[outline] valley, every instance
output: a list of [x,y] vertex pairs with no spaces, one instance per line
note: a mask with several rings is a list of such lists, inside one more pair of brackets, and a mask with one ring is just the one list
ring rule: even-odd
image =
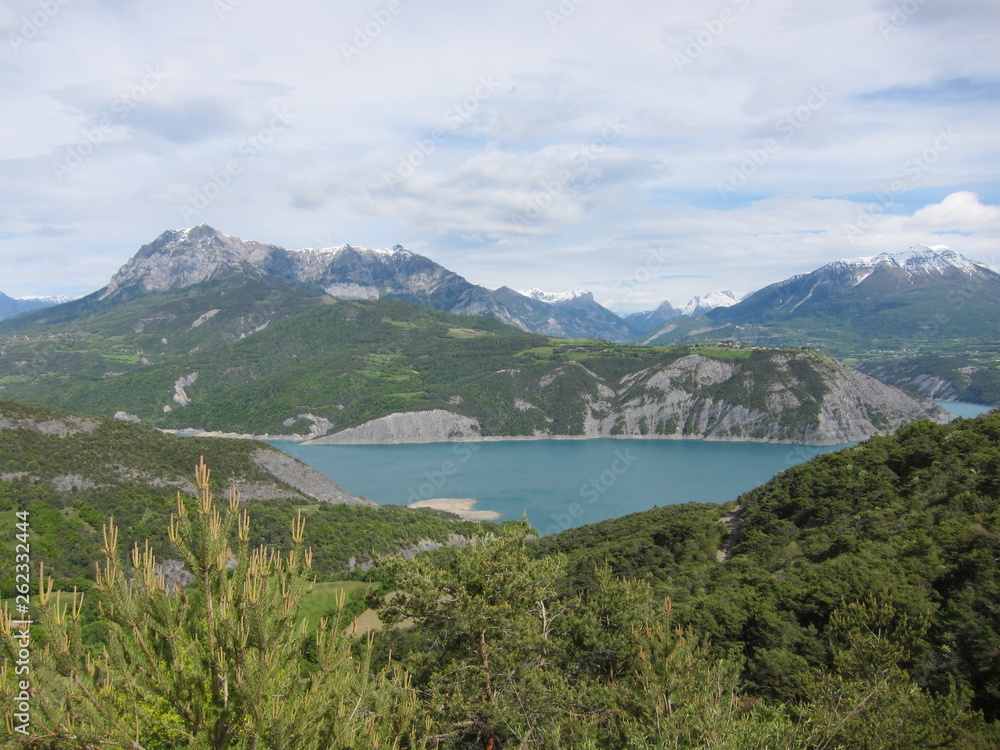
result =
[[[945,382],[926,370],[948,370],[951,352],[932,368],[913,365],[904,376],[879,347],[902,347],[922,316],[956,283],[982,286],[952,322],[957,331],[991,314],[997,275],[946,250],[925,249],[821,268],[817,276],[775,285],[737,302],[731,294],[693,301],[685,313],[664,303],[656,313],[622,320],[582,292],[560,295],[486,290],[401,247],[374,251],[350,247],[295,251],[241,240],[204,226],[165,233],[137,253],[101,291],[0,322],[0,396],[180,430],[307,439],[345,443],[414,442],[532,437],[653,437],[833,444],[861,440],[918,418],[943,418],[933,405],[867,377],[821,352],[825,349],[894,384],[951,398],[990,397],[995,363],[962,366],[962,377]],[[665,321],[640,344],[624,343],[630,332]],[[589,339],[553,338],[583,330]],[[991,327],[975,326],[980,338],[993,336]]]

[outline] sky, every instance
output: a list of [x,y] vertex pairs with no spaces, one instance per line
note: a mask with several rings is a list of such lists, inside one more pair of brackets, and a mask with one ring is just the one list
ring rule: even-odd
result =
[[940,244],[1000,269],[1000,4],[993,0],[716,0],[697,2],[638,0],[506,0],[502,3],[412,0],[342,2],[251,0],[6,0],[0,10],[0,291],[12,296],[87,294],[101,287],[138,249],[164,231],[207,223],[224,233],[288,248],[403,245],[483,286],[564,291],[582,287],[620,314],[647,309],[725,288],[740,295],[835,260]]

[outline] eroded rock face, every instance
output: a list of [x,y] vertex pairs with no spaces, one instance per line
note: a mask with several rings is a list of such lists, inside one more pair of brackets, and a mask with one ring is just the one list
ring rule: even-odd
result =
[[11,419],[4,417],[0,417],[0,430],[7,429],[29,429],[48,435],[52,435],[63,438],[82,433],[90,433],[101,424],[96,420],[87,419],[82,417],[71,416],[65,418],[42,421],[27,419]]
[[[315,499],[325,503],[375,506],[375,503],[351,494],[342,487],[312,468],[279,451],[267,450],[259,450],[253,457],[253,461],[267,472],[301,492]],[[258,497],[263,492],[262,488],[257,487],[252,490]]]
[[479,424],[476,420],[441,409],[421,412],[395,413],[343,431],[308,442],[318,445],[351,444],[390,444],[465,441],[472,439],[482,439]]
[[[568,364],[542,377],[537,387],[549,388],[561,378],[585,374],[590,382],[580,401],[580,428],[573,434],[554,434],[544,426],[511,438],[634,438],[734,440],[829,445],[860,441],[922,418],[946,422],[949,416],[933,403],[884,384],[819,353],[816,351],[769,351],[763,364],[746,365],[747,358],[720,359],[693,353],[665,366],[633,372],[617,381],[605,380],[576,362]],[[478,421],[444,410],[392,414],[311,442],[318,444],[393,444],[484,440]],[[537,410],[528,400],[516,399],[511,408],[521,412]]]

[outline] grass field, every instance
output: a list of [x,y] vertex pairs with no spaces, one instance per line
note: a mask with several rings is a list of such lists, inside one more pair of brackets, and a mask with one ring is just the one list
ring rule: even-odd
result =
[[317,583],[314,590],[305,597],[300,612],[300,617],[305,617],[309,623],[310,630],[317,627],[321,618],[330,616],[337,608],[339,599],[342,595],[346,598],[359,598],[363,596],[372,584],[356,581],[331,582]]

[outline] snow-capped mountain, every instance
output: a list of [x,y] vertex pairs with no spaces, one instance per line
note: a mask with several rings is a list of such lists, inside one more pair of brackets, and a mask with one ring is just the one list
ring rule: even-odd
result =
[[71,301],[72,297],[62,296],[28,296],[17,298],[12,298],[0,291],[0,319],[14,316],[24,312],[56,305]]
[[897,253],[883,253],[873,256],[840,260],[823,267],[818,271],[828,270],[833,271],[841,267],[852,270],[856,279],[855,284],[860,284],[879,269],[897,269],[913,278],[922,276],[943,277],[957,273],[968,275],[973,275],[987,268],[962,256],[946,245],[927,246],[918,244],[913,246],[906,251]]
[[526,297],[551,304],[558,304],[572,301],[577,298],[584,297],[592,294],[584,290],[577,289],[567,292],[545,292],[537,288],[533,288],[527,291],[518,290],[518,293]]
[[415,303],[458,314],[487,315],[532,332],[561,337],[599,337],[626,341],[632,333],[620,318],[594,301],[592,293],[580,290],[560,295],[525,296],[505,287],[493,291],[474,284],[433,261],[397,245],[391,248],[374,249],[343,245],[336,247],[293,250],[229,236],[204,224],[190,229],[169,230],[142,248],[111,278],[108,285],[79,303],[80,310],[93,311],[93,305],[113,305],[151,293],[176,291],[205,283],[227,284],[251,281],[325,294],[338,299],[392,299]]
[[679,309],[681,315],[690,316],[702,315],[715,308],[731,306],[739,302],[731,290],[718,290],[709,294],[704,297],[696,296]]
[[626,316],[625,321],[636,335],[642,336],[676,318],[685,316],[690,317],[702,315],[718,307],[728,307],[739,302],[731,290],[720,290],[710,293],[704,297],[696,296],[685,305],[678,308],[673,307],[669,301],[662,302],[655,310],[635,313]]
[[987,267],[963,256],[946,246],[914,245],[908,251],[834,261],[809,273],[797,275],[752,293],[735,305],[710,311],[707,316],[716,321],[753,323],[754,319],[776,321],[818,314],[834,317],[860,313],[868,309],[885,308],[896,295],[905,294],[898,304],[911,304],[919,294],[926,304],[936,304],[942,311],[954,309],[954,303],[949,303],[947,295],[978,280],[991,285],[1000,281],[1000,276]]
[[706,316],[714,322],[754,328],[759,331],[774,326],[804,325],[816,329],[844,328],[854,330],[856,335],[876,335],[879,340],[898,338],[905,329],[912,340],[919,338],[917,332],[948,326],[951,335],[959,335],[978,318],[983,324],[1000,320],[1000,276],[988,267],[963,256],[948,247],[915,245],[907,251],[834,261],[809,273],[800,274],[763,288],[745,297],[737,304],[709,311]]

